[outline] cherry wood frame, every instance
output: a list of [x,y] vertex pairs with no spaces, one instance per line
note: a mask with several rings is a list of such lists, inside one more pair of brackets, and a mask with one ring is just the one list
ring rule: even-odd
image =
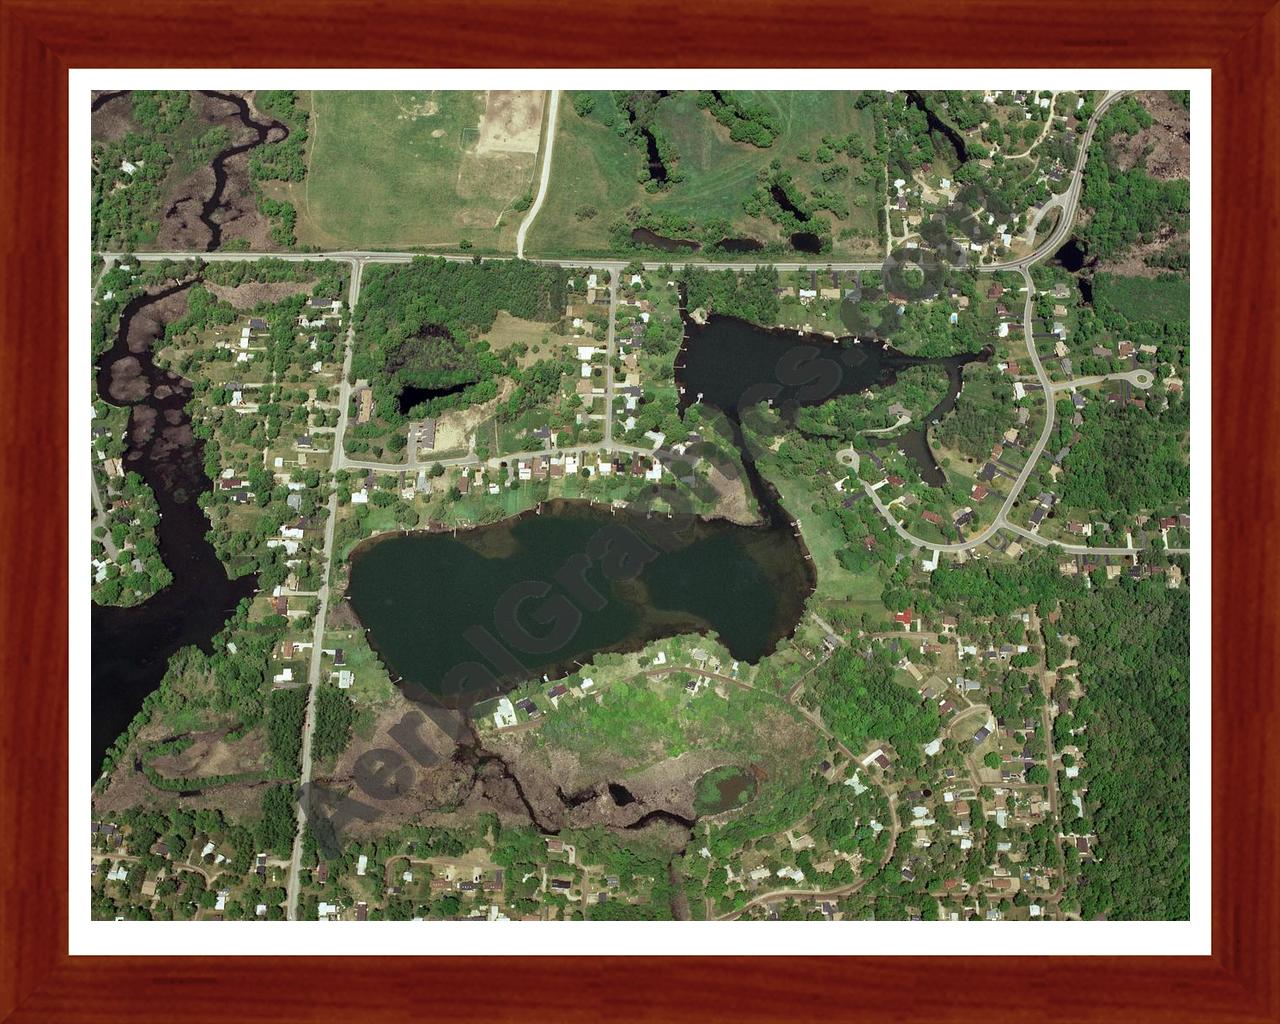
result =
[[[0,1019],[14,1021],[160,1021],[465,1020],[792,1021],[828,1019],[1276,1021],[1280,1016],[1276,697],[1278,639],[1273,532],[1277,514],[1278,285],[1275,235],[1280,193],[1280,8],[1273,1],[1109,0],[918,0],[889,7],[858,0],[810,0],[770,6],[757,0],[655,0],[639,5],[571,5],[564,0],[458,3],[350,0],[102,3],[0,0],[0,106],[0,284],[5,330],[0,343],[0,652],[0,1003]],[[1213,952],[1197,958],[806,958],[772,961],[714,958],[72,958],[67,955],[67,546],[66,523],[67,141],[67,68],[109,66],[245,67],[604,66],[634,61],[645,66],[998,67],[1013,57],[1023,66],[1208,67],[1213,69],[1214,431]]]

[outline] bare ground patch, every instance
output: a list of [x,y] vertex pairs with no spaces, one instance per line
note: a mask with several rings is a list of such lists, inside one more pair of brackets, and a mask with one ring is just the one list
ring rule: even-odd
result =
[[480,424],[494,415],[500,405],[506,401],[515,387],[508,379],[503,385],[498,396],[489,402],[463,409],[447,411],[437,419],[436,451],[449,451],[469,448],[472,436]]
[[545,92],[541,91],[517,91],[491,90],[486,92],[486,108],[479,127],[479,139],[475,152],[482,156],[494,153],[514,153],[535,154],[539,149]]
[[[369,808],[362,821],[353,824],[353,834],[376,835],[391,831],[408,822],[417,822],[430,813],[456,809],[470,797],[474,784],[472,769],[457,760],[457,745],[451,734],[421,713],[397,689],[391,701],[379,708],[369,739],[355,738],[337,761],[332,771],[315,780],[326,788],[349,795]],[[369,778],[371,768],[379,779],[377,786],[359,784],[356,780]],[[404,726],[413,734],[412,750],[406,752]]]
[[150,764],[163,776],[173,778],[200,778],[266,770],[265,742],[263,729],[255,729],[243,738],[234,742],[227,742],[225,729],[198,733],[193,736],[194,742],[180,753],[154,758]]
[[1133,136],[1117,137],[1111,143],[1113,157],[1121,170],[1131,169],[1145,156],[1145,166],[1148,173],[1158,180],[1188,179],[1190,158],[1190,111],[1169,92],[1146,92],[1138,95],[1138,100],[1153,119],[1153,123]]
[[751,509],[744,477],[736,475],[730,477],[723,473],[715,463],[711,461],[708,481],[717,494],[717,498],[714,515],[740,525],[754,525],[759,521]]
[[268,283],[251,282],[233,286],[209,283],[205,284],[206,289],[219,299],[229,303],[239,310],[251,309],[262,303],[274,303],[297,294],[309,294],[313,286],[313,282],[272,282]]

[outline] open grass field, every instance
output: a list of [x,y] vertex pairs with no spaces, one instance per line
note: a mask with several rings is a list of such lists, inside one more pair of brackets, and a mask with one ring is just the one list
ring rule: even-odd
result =
[[1184,321],[1190,318],[1190,283],[1187,277],[1177,278],[1169,277],[1161,279],[1120,276],[1108,273],[1098,273],[1094,280],[1095,300],[1099,307],[1114,309],[1131,322],[1149,320],[1161,323]]
[[[493,351],[503,351],[515,345],[525,346],[525,352],[517,358],[518,365],[523,369],[542,358],[562,358],[570,349],[573,340],[555,332],[550,324],[518,318],[503,310],[498,312],[493,327],[479,339],[488,342]],[[590,345],[591,339],[581,339],[581,343]]]
[[521,216],[512,205],[531,188],[540,138],[544,94],[467,91],[370,92],[316,91],[309,95],[310,113],[307,179],[268,191],[295,204],[298,212],[297,235],[299,246],[379,248],[456,247],[464,240],[481,250],[511,250]]
[[785,506],[799,522],[803,537],[813,559],[818,573],[817,600],[848,602],[865,607],[868,611],[882,609],[880,599],[882,584],[874,572],[851,573],[838,562],[837,552],[846,546],[846,541],[838,525],[826,515],[814,509],[818,499],[816,488],[807,480],[766,469],[765,474],[777,488]]
[[[766,219],[747,217],[741,204],[756,187],[756,173],[777,157],[806,191],[820,182],[820,164],[799,159],[801,153],[811,156],[824,136],[843,136],[856,131],[866,140],[869,153],[874,151],[874,125],[871,111],[855,109],[856,94],[844,92],[776,91],[742,94],[775,109],[782,130],[772,146],[763,149],[729,140],[728,131],[697,105],[694,93],[680,93],[662,101],[657,116],[678,156],[677,165],[685,179],[658,193],[647,193],[638,179],[643,158],[642,149],[593,117],[581,117],[575,111],[570,93],[561,103],[552,173],[546,201],[531,231],[527,246],[532,254],[549,255],[608,249],[610,227],[633,205],[703,221],[720,217],[731,222],[736,232],[767,241],[781,240],[780,228]],[[832,186],[843,191],[849,201],[850,217],[840,222],[824,211],[818,215],[831,220],[837,253],[877,253],[877,210],[880,204],[879,189],[857,183],[862,168],[853,160],[850,174]],[[581,215],[588,208],[596,210],[594,217]],[[857,232],[859,237],[839,237],[846,232]]]

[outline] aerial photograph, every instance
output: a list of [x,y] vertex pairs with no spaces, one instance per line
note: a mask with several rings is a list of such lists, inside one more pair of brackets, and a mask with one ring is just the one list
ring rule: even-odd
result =
[[91,237],[90,350],[88,436],[92,504],[70,571],[91,593],[91,779],[90,851],[91,918],[95,921],[1182,921],[1191,918],[1191,92],[1034,89],[1010,91],[100,90],[91,99]]

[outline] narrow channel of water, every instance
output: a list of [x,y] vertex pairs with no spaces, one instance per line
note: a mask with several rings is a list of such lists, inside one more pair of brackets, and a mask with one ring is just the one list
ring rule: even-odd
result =
[[135,716],[146,696],[159,687],[171,656],[184,646],[195,644],[206,650],[239,602],[257,589],[253,575],[231,580],[206,536],[210,524],[196,498],[212,488],[203,466],[203,443],[192,435],[190,417],[185,408],[192,395],[190,382],[154,364],[153,345],[163,339],[165,325],[185,310],[185,292],[194,281],[186,281],[132,300],[123,311],[113,347],[97,361],[97,395],[110,404],[131,408],[128,447],[124,456],[125,469],[137,472],[156,495],[161,517],[157,532],[161,557],[173,575],[173,583],[149,600],[131,608],[91,606],[91,771],[96,780],[105,752]]

